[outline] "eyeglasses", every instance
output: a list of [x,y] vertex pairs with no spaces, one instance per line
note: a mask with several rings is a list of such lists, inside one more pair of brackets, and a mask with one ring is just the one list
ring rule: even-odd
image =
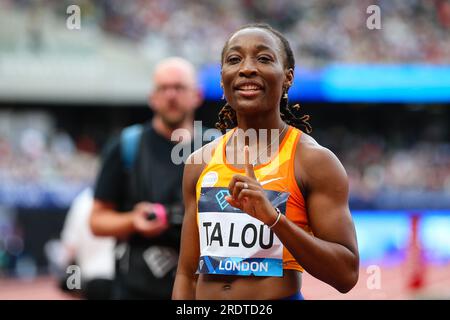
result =
[[175,84],[171,85],[161,85],[156,87],[155,90],[156,93],[164,93],[170,90],[174,90],[177,93],[183,93],[189,90],[190,88],[191,87],[181,84]]

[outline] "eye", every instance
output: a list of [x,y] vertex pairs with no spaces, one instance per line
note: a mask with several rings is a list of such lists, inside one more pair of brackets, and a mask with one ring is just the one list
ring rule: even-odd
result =
[[260,56],[258,57],[258,61],[262,62],[263,63],[268,63],[274,60],[269,56],[265,55]]
[[239,63],[241,59],[240,58],[239,56],[233,55],[229,57],[228,57],[226,61],[226,62],[230,64],[234,64]]

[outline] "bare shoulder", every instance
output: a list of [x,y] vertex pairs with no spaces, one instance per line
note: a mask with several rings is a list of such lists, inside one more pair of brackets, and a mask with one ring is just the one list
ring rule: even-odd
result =
[[320,145],[315,139],[306,133],[303,133],[299,140],[296,152],[296,169],[298,165],[302,182],[308,185],[319,183],[326,183],[332,180],[336,183],[348,184],[348,180],[346,172],[340,161],[332,151],[325,147]]
[[208,165],[217,146],[220,142],[223,136],[220,136],[197,150],[190,154],[185,163],[185,177],[190,180],[194,180],[196,182],[204,168]]

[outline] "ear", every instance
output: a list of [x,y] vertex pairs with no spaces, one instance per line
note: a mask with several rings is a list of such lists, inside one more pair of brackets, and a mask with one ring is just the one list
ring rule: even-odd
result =
[[224,88],[223,81],[221,78],[220,82],[220,86],[222,91],[223,96],[225,92],[224,93]]
[[290,68],[285,71],[285,80],[283,84],[283,88],[288,88],[288,89],[292,86],[294,78],[294,70],[291,68]]
[[154,98],[155,100],[154,92],[152,92],[148,95],[147,102],[150,109],[154,110]]

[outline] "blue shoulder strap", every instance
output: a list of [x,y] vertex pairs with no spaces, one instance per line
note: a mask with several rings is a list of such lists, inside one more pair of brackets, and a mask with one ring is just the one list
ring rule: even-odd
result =
[[122,130],[120,139],[121,149],[121,153],[122,161],[126,170],[131,169],[135,159],[138,149],[140,140],[143,130],[143,126],[140,124],[136,124],[131,126],[127,127]]

